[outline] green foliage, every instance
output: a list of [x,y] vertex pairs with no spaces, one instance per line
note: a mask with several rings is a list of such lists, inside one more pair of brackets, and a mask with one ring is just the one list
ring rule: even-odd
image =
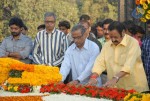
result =
[[91,17],[94,23],[95,22],[99,20],[103,20],[107,18],[111,18],[115,20],[117,20],[117,8],[118,10],[117,5],[117,1],[110,4],[111,3],[107,2],[111,0],[80,0],[80,5],[82,5],[82,7],[80,7],[80,11],[79,15],[85,14],[89,14]]
[[8,23],[11,17],[15,16],[19,16],[24,22],[26,26],[27,26],[29,30],[27,35],[33,38],[34,38],[37,32],[37,26],[44,23],[44,18],[43,16],[45,12],[50,12],[50,11],[54,12],[57,16],[56,28],[58,23],[58,22],[62,20],[68,20],[71,24],[72,26],[78,22],[79,16],[81,16],[83,14],[89,14],[94,22],[98,20],[102,20],[106,18],[118,19],[117,18],[117,7],[112,4],[108,3],[108,0],[0,0],[0,42],[1,42],[4,37],[9,35],[9,28]]
[[16,78],[21,78],[22,74],[23,71],[15,70],[10,70],[9,75],[9,77]]

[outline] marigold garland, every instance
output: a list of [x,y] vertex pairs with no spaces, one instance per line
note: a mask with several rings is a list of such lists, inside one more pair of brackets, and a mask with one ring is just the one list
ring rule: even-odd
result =
[[139,93],[135,93],[131,94],[129,93],[124,99],[124,101],[150,101],[150,94]]
[[[3,83],[8,78],[8,82],[8,83],[13,84],[28,84],[37,86],[42,85],[44,85],[50,83],[55,83],[61,81],[62,77],[60,73],[59,74],[59,69],[58,67],[54,67],[50,66],[40,65],[26,64],[17,60],[9,58],[0,58],[0,74],[3,76],[0,76],[0,83]],[[11,69],[11,71],[13,70],[17,72],[17,70],[20,71],[24,71],[21,74],[21,76],[22,77],[18,76],[17,75],[15,72],[16,75],[14,77],[16,76],[16,77],[20,77],[20,78],[13,78],[9,77],[9,79],[8,76],[8,74]],[[13,73],[10,74],[14,75]],[[17,74],[19,75],[20,73]]]
[[59,73],[59,68],[57,67],[39,66],[35,66],[35,71],[33,72],[29,72],[25,71],[22,73],[22,77],[20,78],[10,78],[8,79],[8,83],[13,84],[28,84],[36,86],[43,85],[51,83],[55,83],[61,81],[62,77]]

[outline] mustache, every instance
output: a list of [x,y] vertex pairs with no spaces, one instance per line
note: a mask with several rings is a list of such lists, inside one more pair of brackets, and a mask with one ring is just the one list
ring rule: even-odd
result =
[[114,43],[118,43],[118,41],[114,40],[116,41],[111,41]]
[[16,32],[11,32],[11,34],[15,36],[20,34]]

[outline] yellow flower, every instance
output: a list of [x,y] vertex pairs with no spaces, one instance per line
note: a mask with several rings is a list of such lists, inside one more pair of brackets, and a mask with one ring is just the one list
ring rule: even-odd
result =
[[142,99],[141,101],[149,101],[150,99],[150,94],[143,94]]
[[145,3],[143,3],[143,9],[146,9],[144,10],[148,9],[148,5]]
[[148,10],[147,13],[150,14],[150,10]]
[[146,1],[147,0],[140,0],[140,4],[144,4]]
[[142,17],[142,18],[139,19],[143,22],[146,22],[147,20],[146,19]]
[[149,21],[150,17],[150,14],[146,14],[145,18],[146,16],[146,20],[147,18]]
[[12,89],[13,86],[8,86],[8,92],[11,88]]
[[14,91],[18,91],[18,86],[14,86]]
[[142,8],[137,7],[137,9],[136,7],[137,13],[144,14],[145,12],[146,11]]
[[148,4],[150,3],[150,0],[147,0]]

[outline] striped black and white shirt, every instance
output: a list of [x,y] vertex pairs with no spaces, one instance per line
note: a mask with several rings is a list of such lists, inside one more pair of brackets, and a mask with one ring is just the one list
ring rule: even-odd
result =
[[68,47],[68,42],[67,38],[63,32],[59,31],[60,30],[53,28],[55,29],[51,32],[53,33],[47,33],[46,29],[41,31],[37,33],[34,44],[33,53],[33,61],[38,64],[44,64],[53,66],[57,66],[61,64],[63,60],[64,56],[64,54],[66,50]]

